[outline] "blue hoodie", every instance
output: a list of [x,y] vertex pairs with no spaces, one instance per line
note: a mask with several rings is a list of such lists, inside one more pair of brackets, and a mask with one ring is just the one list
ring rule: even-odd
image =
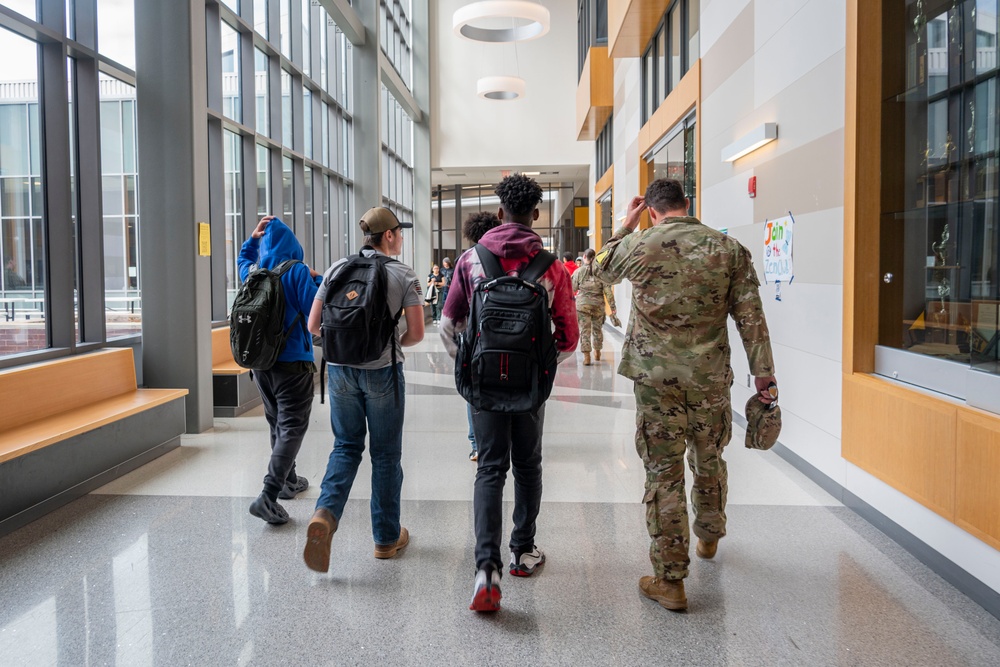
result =
[[[305,329],[321,276],[313,278],[306,264],[297,263],[282,275],[281,281],[286,303],[284,327],[288,331],[298,314],[302,314],[302,320],[291,330],[284,349],[278,357],[277,362],[314,361],[311,335]],[[240,281],[245,281],[253,265],[265,268],[272,269],[282,262],[289,259],[302,260],[304,256],[303,249],[291,229],[276,217],[268,223],[261,239],[249,238],[242,245],[238,261]]]

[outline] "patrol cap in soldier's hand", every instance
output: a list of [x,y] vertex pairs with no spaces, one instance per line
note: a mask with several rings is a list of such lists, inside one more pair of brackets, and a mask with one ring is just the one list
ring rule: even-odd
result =
[[363,231],[367,234],[375,234],[399,228],[413,228],[413,222],[400,222],[394,213],[386,207],[376,207],[368,210],[361,218],[360,225]]
[[759,395],[755,393],[748,401],[745,407],[745,415],[747,422],[745,445],[749,449],[768,450],[776,443],[781,429],[781,411],[776,402],[769,404],[762,403],[759,399]]

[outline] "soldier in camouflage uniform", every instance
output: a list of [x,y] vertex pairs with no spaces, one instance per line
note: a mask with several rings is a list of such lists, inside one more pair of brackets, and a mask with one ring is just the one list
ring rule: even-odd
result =
[[[594,274],[609,285],[627,279],[633,284],[632,308],[618,373],[633,380],[637,409],[636,447],[647,471],[644,500],[654,576],[640,578],[640,592],[671,610],[687,609],[683,580],[689,572],[689,528],[685,494],[683,461],[685,452],[695,480],[690,499],[694,507],[694,532],[698,537],[697,554],[704,559],[714,557],[719,539],[726,534],[727,468],[721,454],[731,435],[730,387],[733,381],[726,319],[732,315],[741,336],[761,402],[773,401],[766,388],[774,381],[774,367],[768,332],[758,291],[759,283],[750,252],[736,240],[686,215],[689,205],[680,182],[662,178],[650,184],[644,197],[632,198],[624,224],[597,256]],[[648,210],[653,227],[634,234],[643,210]]]
[[572,284],[576,297],[577,316],[580,330],[580,348],[584,357],[584,365],[591,365],[591,339],[593,339],[594,360],[600,361],[603,344],[603,327],[606,318],[605,303],[606,298],[612,314],[616,314],[616,306],[613,290],[594,276],[593,260],[596,252],[589,248],[584,255],[583,266],[572,275]]

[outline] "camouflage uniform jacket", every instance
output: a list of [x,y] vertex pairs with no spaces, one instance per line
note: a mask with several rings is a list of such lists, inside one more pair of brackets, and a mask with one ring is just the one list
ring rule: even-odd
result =
[[703,225],[695,217],[676,217],[634,234],[622,227],[595,258],[595,276],[611,285],[627,278],[632,284],[632,307],[618,373],[639,383],[657,386],[677,386],[687,390],[708,391],[730,386],[732,382],[727,317],[732,315],[743,341],[752,374],[759,377],[774,375],[774,366],[768,331],[758,291],[759,283],[750,252],[734,238]]
[[594,274],[594,263],[580,267],[572,276],[572,285],[576,295],[576,302],[578,310],[584,307],[599,307],[603,311],[605,299],[612,310],[616,310],[616,304],[612,287],[597,279]]

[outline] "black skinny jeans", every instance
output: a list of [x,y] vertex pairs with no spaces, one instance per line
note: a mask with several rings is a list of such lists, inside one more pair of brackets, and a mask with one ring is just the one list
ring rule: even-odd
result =
[[508,470],[513,464],[514,486],[514,525],[509,546],[512,551],[520,553],[533,548],[542,491],[542,466],[541,443],[544,415],[544,404],[535,413],[511,414],[472,410],[472,421],[479,453],[477,474],[475,479],[474,502],[476,549],[475,553],[477,569],[491,564],[502,572],[502,558],[500,552],[503,524],[503,490]]
[[295,461],[308,427],[312,408],[314,388],[313,373],[289,372],[274,369],[266,371],[253,371],[253,377],[262,397],[265,414],[270,430],[271,455],[267,473],[264,479],[263,493],[274,501],[285,482],[294,483],[298,480],[295,471]]

